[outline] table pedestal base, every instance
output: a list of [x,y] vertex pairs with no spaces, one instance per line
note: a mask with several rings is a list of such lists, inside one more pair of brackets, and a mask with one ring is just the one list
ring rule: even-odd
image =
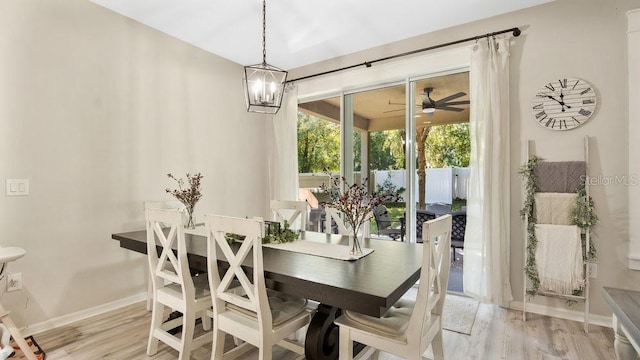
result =
[[[305,340],[305,356],[307,360],[334,360],[339,358],[339,327],[334,324],[334,320],[342,314],[342,310],[328,305],[319,304],[318,308],[309,325]],[[354,343],[354,356],[360,352],[365,346],[359,343]]]

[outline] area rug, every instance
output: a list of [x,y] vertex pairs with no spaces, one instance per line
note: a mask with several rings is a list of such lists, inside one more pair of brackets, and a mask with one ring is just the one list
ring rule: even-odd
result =
[[[41,348],[33,337],[34,336],[30,336],[25,339],[28,344],[38,360],[45,360],[47,357],[45,353]],[[26,359],[23,352],[16,343],[11,339],[11,345],[14,350],[14,354],[10,355],[8,359],[14,359],[18,360]]]
[[[442,319],[443,327],[446,330],[457,332],[463,334],[470,335],[475,319],[479,304],[477,300],[467,297],[449,294],[446,295],[446,296]],[[413,300],[415,300],[417,293],[417,287],[412,287],[403,297]]]

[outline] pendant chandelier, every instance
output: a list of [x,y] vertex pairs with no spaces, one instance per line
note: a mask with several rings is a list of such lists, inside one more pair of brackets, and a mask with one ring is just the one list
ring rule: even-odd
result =
[[277,113],[281,105],[287,75],[286,71],[270,65],[266,63],[266,0],[263,0],[263,7],[262,11],[263,17],[263,31],[262,35],[263,55],[263,60],[261,64],[245,66],[244,71],[244,80],[245,94],[248,112],[265,113],[273,114]]

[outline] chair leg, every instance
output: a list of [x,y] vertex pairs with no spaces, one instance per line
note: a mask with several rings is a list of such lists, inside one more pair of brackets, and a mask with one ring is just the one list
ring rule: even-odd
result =
[[157,353],[159,340],[154,335],[156,329],[160,329],[163,322],[164,307],[161,303],[154,302],[152,308],[152,315],[147,350],[147,355],[154,355]]
[[273,350],[272,347],[270,347],[260,346],[259,351],[259,360],[272,360],[272,354]]
[[147,311],[151,311],[152,310],[153,300],[153,288],[152,281],[150,276],[148,276],[147,281],[147,296],[146,307]]
[[200,313],[199,316],[201,320],[203,330],[208,331],[212,329],[212,317],[207,315],[207,311],[205,310]]
[[222,360],[223,356],[225,341],[226,334],[218,329],[214,321],[213,332],[212,355],[211,360]]
[[339,360],[353,360],[353,341],[351,341],[350,330],[345,328],[340,328],[339,333],[340,331],[339,338]]
[[189,360],[192,347],[193,340],[195,329],[195,321],[196,317],[194,312],[188,311],[183,315],[182,333],[181,338],[181,347],[179,356],[179,360]]
[[22,351],[25,357],[29,360],[36,360],[37,358],[27,343],[22,335],[9,315],[9,313],[0,303],[0,321],[4,324],[6,328],[9,332],[16,343]]
[[434,360],[444,360],[443,344],[442,329],[440,329],[435,335],[431,343],[433,353],[434,357]]

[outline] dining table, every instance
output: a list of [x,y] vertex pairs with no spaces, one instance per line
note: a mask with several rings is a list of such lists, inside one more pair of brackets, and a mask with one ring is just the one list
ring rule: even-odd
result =
[[[308,328],[305,340],[305,356],[307,360],[326,359],[337,359],[339,352],[339,328],[332,322],[346,310],[357,312],[371,316],[380,317],[416,283],[420,274],[422,255],[422,244],[411,243],[371,238],[364,238],[362,246],[366,249],[374,249],[370,254],[356,260],[340,260],[311,253],[294,252],[266,246],[262,246],[264,274],[269,286],[275,290],[314,301],[319,304]],[[195,234],[185,234],[190,269],[207,272],[207,236]],[[146,230],[112,234],[112,239],[117,240],[121,248],[146,255]],[[349,252],[349,236],[305,231],[300,233],[299,240],[338,245],[344,245],[345,254]],[[247,256],[244,265],[250,268],[251,257]],[[219,266],[223,266],[222,259],[218,259]]]

